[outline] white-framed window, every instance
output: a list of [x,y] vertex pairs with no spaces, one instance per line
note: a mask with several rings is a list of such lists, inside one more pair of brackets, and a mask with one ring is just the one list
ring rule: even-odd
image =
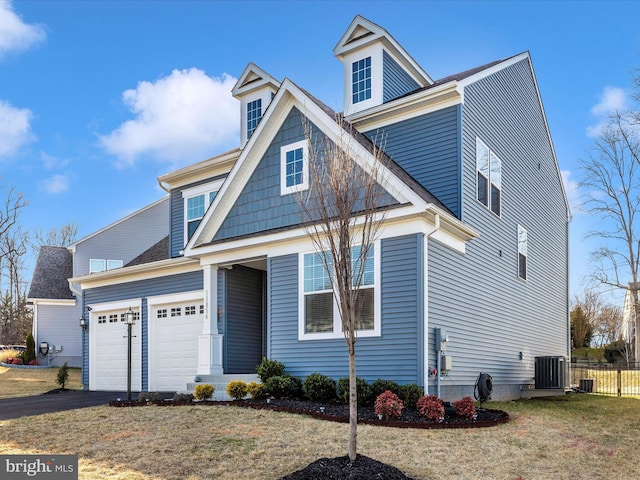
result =
[[[343,337],[341,321],[336,299],[331,286],[331,278],[324,266],[320,256],[317,252],[304,252],[299,255],[299,340],[330,339]],[[380,265],[379,244],[373,244],[369,250],[360,287],[361,305],[357,314],[357,337],[379,336],[381,331],[380,308],[380,281],[379,277]],[[360,246],[355,246],[351,258],[358,258]],[[354,272],[359,267],[354,264]]]
[[476,138],[476,155],[477,199],[497,216],[501,216],[501,200],[502,168],[501,161],[497,155],[483,142],[478,138]]
[[109,323],[117,323],[118,321],[118,314],[109,314]]
[[257,126],[261,118],[262,114],[262,98],[257,99],[247,103],[247,139],[250,138]]
[[191,305],[189,306],[185,306],[185,315],[188,316],[192,315],[196,315],[196,307],[195,305]]
[[105,324],[107,320],[105,319],[107,319],[106,315],[100,315],[97,317],[98,321],[97,319],[98,324]]
[[167,308],[157,309],[157,318],[167,318]]
[[518,227],[518,275],[520,279],[527,280],[527,272],[528,250],[528,239],[527,230],[519,224]]
[[95,273],[113,269],[120,268],[124,265],[122,260],[100,259],[90,259],[90,273]]
[[171,317],[176,317],[181,316],[181,307],[172,307],[170,310]]
[[183,190],[182,195],[184,203],[184,217],[185,221],[184,232],[184,243],[186,244],[198,227],[206,211],[214,199],[224,180],[224,179]]
[[309,185],[308,142],[304,140],[292,144],[286,145],[281,147],[281,195],[289,194],[308,189]]
[[367,100],[371,98],[371,81],[372,77],[371,72],[371,56],[352,62],[352,103],[355,104]]

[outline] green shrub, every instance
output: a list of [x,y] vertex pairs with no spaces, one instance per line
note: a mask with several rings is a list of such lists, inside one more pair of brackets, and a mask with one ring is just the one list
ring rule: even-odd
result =
[[252,399],[258,400],[264,398],[266,395],[266,389],[263,383],[251,382],[247,386],[247,392]]
[[376,399],[379,395],[388,390],[397,395],[399,394],[400,386],[396,382],[389,380],[379,378],[370,384],[370,392],[372,399]]
[[215,390],[214,386],[210,384],[200,384],[195,386],[194,393],[194,397],[199,400],[205,400],[211,397]]
[[605,346],[604,356],[609,363],[620,363],[624,361],[625,357],[624,353],[629,350],[625,341],[623,340],[619,340],[609,344]]
[[57,375],[56,381],[59,386],[60,384],[60,388],[64,389],[66,384],[68,380],[69,374],[67,362],[63,362],[65,363],[59,368]]
[[194,395],[189,393],[175,393],[173,397],[173,402],[192,402],[194,398]]
[[158,393],[156,392],[140,392],[138,396],[138,401],[145,401],[154,402],[158,400]]
[[310,400],[318,402],[329,402],[336,399],[336,381],[325,375],[318,373],[312,373],[306,377],[303,383],[303,391]]
[[403,401],[405,408],[416,408],[417,401],[424,393],[423,388],[414,383],[400,386],[399,396]]
[[[358,377],[356,380],[357,400],[358,405],[362,406],[371,404],[371,398],[370,387],[366,380]],[[349,404],[349,377],[339,378],[338,385],[338,397],[341,403],[345,404]]]
[[29,333],[26,338],[26,348],[24,352],[23,357],[24,364],[31,364],[31,361],[36,359],[35,344],[34,338],[32,334],[33,333]]
[[404,407],[402,400],[394,393],[388,390],[376,397],[374,408],[376,415],[382,416],[386,419],[400,416]]
[[247,384],[243,381],[238,380],[229,382],[226,388],[227,393],[232,399],[239,400],[243,398],[247,395]]
[[277,376],[281,376],[285,375],[285,367],[283,363],[277,360],[267,359],[266,356],[256,368],[256,371],[263,384],[267,384],[266,383],[268,379]]
[[286,398],[290,398],[290,399],[299,397],[301,392],[301,381],[297,378],[286,375],[274,376],[268,379],[265,384],[266,391],[272,396],[277,399]]

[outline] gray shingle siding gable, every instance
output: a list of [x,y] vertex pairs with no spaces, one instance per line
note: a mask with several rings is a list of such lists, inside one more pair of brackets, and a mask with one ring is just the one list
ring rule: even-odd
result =
[[[462,221],[480,232],[480,236],[469,243],[464,256],[453,253],[435,242],[429,243],[429,305],[430,349],[434,350],[433,327],[445,327],[452,339],[446,353],[453,356],[454,367],[445,382],[453,395],[468,394],[480,371],[493,374],[494,385],[532,383],[534,373],[534,356],[568,355],[567,222],[568,214],[561,184],[528,60],[524,60],[465,87],[465,100],[462,112],[463,137],[463,198]],[[497,217],[476,199],[476,176],[475,149],[476,137],[481,138],[502,160],[502,217]],[[518,279],[517,258],[517,227],[520,223],[528,232],[528,280]]]
[[459,219],[461,212],[460,133],[461,121],[460,106],[451,106],[435,112],[429,113],[388,125],[380,129],[365,132],[365,135],[379,143],[384,144],[385,152],[408,173],[454,213]]
[[[302,114],[294,107],[289,114],[261,160],[216,234],[213,241],[219,241],[241,236],[252,235],[271,230],[297,227],[303,218],[297,199],[296,194],[281,195],[280,172],[280,147],[304,140],[305,136]],[[315,125],[311,125],[311,133],[312,143],[318,145],[322,144],[322,133]],[[394,205],[399,203],[388,194],[380,200],[380,205]]]
[[420,86],[391,56],[386,50],[383,50],[383,102],[387,102],[413,91],[419,88]]
[[[382,337],[362,338],[356,342],[357,375],[370,381],[380,378],[386,378],[402,383],[422,383],[422,329],[422,243],[422,235],[409,235],[381,240],[381,318]],[[326,340],[298,340],[298,254],[269,258],[268,302],[269,308],[268,355],[285,363],[288,374],[304,377],[314,372],[319,372],[337,379],[348,375],[348,356],[345,341],[341,338]]]

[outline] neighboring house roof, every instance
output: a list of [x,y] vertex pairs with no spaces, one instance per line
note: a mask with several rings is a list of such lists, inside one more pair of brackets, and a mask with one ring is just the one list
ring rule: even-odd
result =
[[149,248],[125,265],[125,267],[135,266],[168,259],[169,257],[169,236],[167,236]]
[[37,260],[28,295],[28,299],[47,299],[70,300],[75,298],[70,289],[67,279],[73,276],[73,265],[71,252],[65,247],[42,246]]

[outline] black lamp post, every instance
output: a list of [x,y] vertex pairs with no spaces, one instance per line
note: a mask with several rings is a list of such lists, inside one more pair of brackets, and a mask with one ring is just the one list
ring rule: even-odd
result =
[[129,310],[125,314],[125,321],[127,325],[128,331],[128,353],[127,376],[127,401],[131,402],[131,383],[132,349],[132,327],[134,323],[134,313],[129,306]]

